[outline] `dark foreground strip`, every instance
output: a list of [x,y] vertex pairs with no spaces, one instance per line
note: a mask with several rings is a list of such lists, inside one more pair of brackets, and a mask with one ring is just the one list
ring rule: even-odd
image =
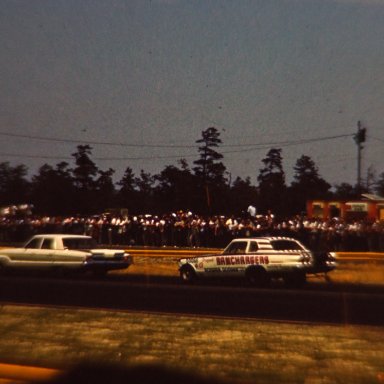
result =
[[4,277],[0,278],[0,301],[7,302],[43,305],[70,306],[89,308],[124,309],[132,310],[219,316],[254,318],[272,320],[300,321],[322,323],[384,325],[384,295],[383,291],[365,293],[353,292],[271,289],[257,289],[248,287],[218,286],[207,286],[203,285],[185,286],[178,284],[159,284],[104,280],[79,279],[23,278]]

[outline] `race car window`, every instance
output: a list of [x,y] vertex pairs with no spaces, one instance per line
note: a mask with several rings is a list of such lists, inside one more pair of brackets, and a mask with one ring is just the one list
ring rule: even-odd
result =
[[96,242],[91,238],[65,238],[64,237],[63,242],[64,247],[68,249],[81,250],[96,248],[97,246]]
[[274,250],[302,250],[302,248],[299,243],[293,241],[287,240],[275,240],[270,242]]
[[44,239],[44,240],[41,247],[43,249],[54,249],[54,240],[52,239]]
[[246,252],[246,250],[247,242],[242,242],[238,241],[240,242],[235,242],[230,244],[225,250],[223,253],[224,254],[242,254]]
[[258,250],[258,246],[257,242],[253,241],[251,241],[249,245],[249,253],[256,253]]
[[40,238],[35,238],[28,242],[25,246],[25,248],[35,249],[39,249],[40,248],[41,240]]

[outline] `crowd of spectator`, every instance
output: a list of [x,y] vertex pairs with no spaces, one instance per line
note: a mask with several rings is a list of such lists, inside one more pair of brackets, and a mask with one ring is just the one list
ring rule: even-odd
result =
[[299,239],[313,250],[344,251],[361,251],[384,252],[384,222],[377,221],[373,222],[362,221],[346,222],[338,218],[326,221],[319,219],[309,219],[305,217],[294,217],[286,220],[276,219],[273,214],[251,216],[246,213],[236,216],[201,216],[188,212],[181,211],[160,216],[152,215],[127,215],[123,216],[106,214],[93,216],[69,217],[38,217],[31,215],[19,218],[6,216],[0,217],[0,243],[18,243],[27,240],[30,236],[40,233],[66,233],[90,235],[100,243],[108,245],[168,247],[191,247],[222,248],[232,239],[238,237],[265,236],[289,236]]

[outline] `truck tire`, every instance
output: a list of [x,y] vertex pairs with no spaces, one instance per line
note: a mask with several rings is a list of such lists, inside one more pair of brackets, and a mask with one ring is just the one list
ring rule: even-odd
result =
[[265,269],[261,267],[251,267],[246,270],[245,276],[248,283],[252,286],[263,288],[267,287],[270,285],[271,279],[269,275]]

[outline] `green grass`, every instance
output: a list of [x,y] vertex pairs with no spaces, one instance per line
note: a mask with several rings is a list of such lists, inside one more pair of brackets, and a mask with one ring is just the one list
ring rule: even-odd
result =
[[233,382],[251,383],[379,383],[384,382],[384,333],[381,327],[320,325],[186,316],[175,316],[143,313],[28,307],[5,305],[0,308],[0,362],[67,369],[80,362],[115,364],[130,367],[145,364],[154,364]]

